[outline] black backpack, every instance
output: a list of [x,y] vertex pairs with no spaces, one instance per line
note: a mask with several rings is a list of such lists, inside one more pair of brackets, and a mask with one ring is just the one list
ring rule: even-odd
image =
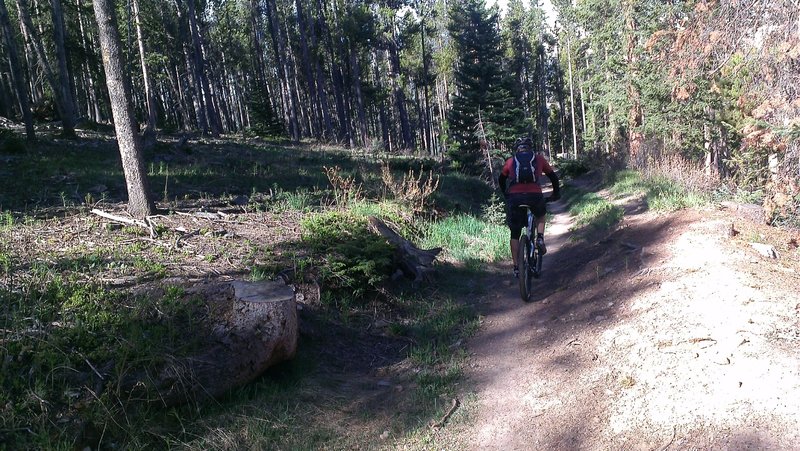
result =
[[535,183],[535,154],[531,151],[522,151],[516,153],[514,156],[513,169],[513,174],[511,178],[513,183]]

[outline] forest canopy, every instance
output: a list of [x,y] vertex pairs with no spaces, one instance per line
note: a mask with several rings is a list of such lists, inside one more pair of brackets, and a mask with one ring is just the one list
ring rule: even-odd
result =
[[[112,2],[131,94],[130,102],[148,144],[157,133],[241,134],[298,141],[310,140],[396,153],[409,152],[450,159],[458,169],[477,173],[487,168],[486,159],[508,155],[508,146],[520,135],[531,135],[550,157],[617,159],[639,168],[674,154],[703,166],[706,173],[740,189],[762,193],[772,219],[797,213],[800,167],[800,102],[796,87],[800,84],[800,11],[791,0],[760,1],[553,0],[558,19],[551,26],[540,3],[511,0],[502,9],[483,0],[450,1],[442,0],[129,0]],[[28,138],[35,138],[35,125],[57,120],[65,136],[75,136],[75,129],[97,127],[113,122],[98,34],[91,0],[0,0],[0,115],[26,127]]]

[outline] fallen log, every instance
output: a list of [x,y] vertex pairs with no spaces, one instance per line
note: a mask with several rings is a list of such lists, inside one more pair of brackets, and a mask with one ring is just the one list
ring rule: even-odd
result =
[[372,228],[378,233],[387,239],[396,249],[396,256],[397,263],[401,271],[408,277],[413,279],[415,283],[422,281],[429,281],[434,270],[433,266],[433,262],[442,249],[436,248],[424,250],[419,248],[401,236],[382,221],[376,217],[370,215],[369,222]]

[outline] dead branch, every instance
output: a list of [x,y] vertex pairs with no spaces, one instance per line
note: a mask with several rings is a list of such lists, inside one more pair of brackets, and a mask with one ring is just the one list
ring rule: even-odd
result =
[[452,414],[453,414],[460,404],[457,398],[452,398],[452,404],[450,408],[442,418],[437,422],[431,424],[431,429],[437,429],[443,427],[446,422]]
[[150,227],[145,221],[137,220],[132,218],[128,218],[108,213],[98,209],[92,209],[91,212],[92,213],[115,222],[150,229]]

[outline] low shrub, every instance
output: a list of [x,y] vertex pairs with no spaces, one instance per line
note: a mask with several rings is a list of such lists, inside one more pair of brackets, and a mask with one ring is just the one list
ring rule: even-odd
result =
[[27,149],[24,140],[14,132],[10,130],[0,130],[0,154],[20,154],[26,152]]
[[302,242],[311,253],[310,257],[312,266],[316,269],[323,285],[336,296],[346,295],[350,298],[357,300],[361,298],[369,291],[375,291],[390,277],[393,266],[394,249],[386,240],[372,232],[368,226],[367,218],[343,211],[333,211],[310,216],[301,222],[302,232]]

